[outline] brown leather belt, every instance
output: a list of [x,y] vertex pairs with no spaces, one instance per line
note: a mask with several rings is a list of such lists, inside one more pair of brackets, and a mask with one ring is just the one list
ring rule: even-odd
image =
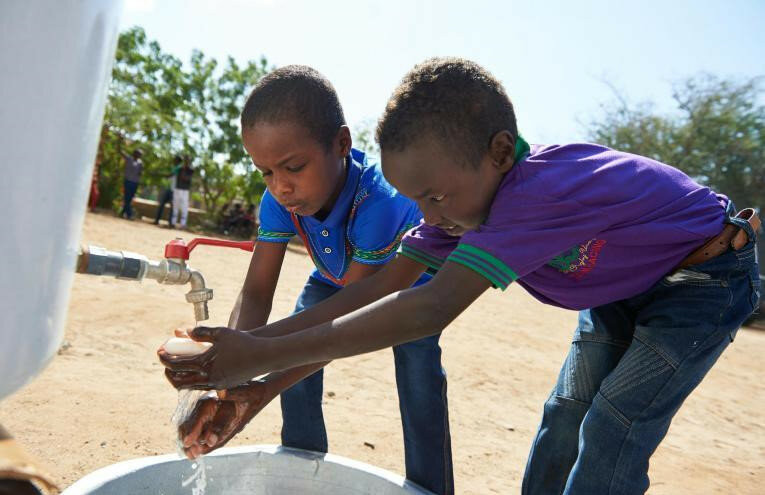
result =
[[[723,229],[720,234],[712,238],[702,246],[694,251],[679,263],[677,269],[699,264],[716,257],[730,249],[737,250],[741,249],[749,240],[749,236],[745,230],[733,224],[727,224]],[[746,208],[739,212],[735,217],[747,220],[756,234],[760,228],[761,222],[755,210],[751,208]]]

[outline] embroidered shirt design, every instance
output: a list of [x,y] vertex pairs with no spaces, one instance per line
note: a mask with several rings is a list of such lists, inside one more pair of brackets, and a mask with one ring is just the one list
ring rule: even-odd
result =
[[570,276],[576,280],[580,280],[593,270],[597,263],[601,251],[607,240],[593,238],[585,243],[573,247],[557,256],[548,262],[549,265],[568,276]]

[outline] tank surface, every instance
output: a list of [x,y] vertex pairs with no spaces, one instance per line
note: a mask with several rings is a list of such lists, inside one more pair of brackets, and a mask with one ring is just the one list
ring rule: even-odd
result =
[[104,109],[117,40],[121,0],[44,1],[2,0],[0,4],[0,64],[4,75],[0,79],[0,175],[0,205],[2,234],[0,242],[0,399],[14,392],[34,377],[55,355],[62,341],[69,295]]

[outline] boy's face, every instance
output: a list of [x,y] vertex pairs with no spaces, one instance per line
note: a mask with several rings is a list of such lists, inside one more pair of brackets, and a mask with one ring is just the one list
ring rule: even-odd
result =
[[426,223],[440,228],[450,235],[459,236],[468,231],[477,229],[487,218],[492,201],[502,178],[512,165],[512,137],[508,149],[488,150],[477,167],[465,164],[437,139],[423,138],[411,144],[403,151],[382,151],[382,163],[385,178],[404,195],[416,201],[423,214]]
[[276,123],[267,123],[261,122],[252,127],[245,129],[242,135],[244,146],[258,169],[262,174],[267,187],[276,200],[290,212],[303,216],[310,216],[330,209],[343,187],[344,159],[350,151],[351,145],[350,134],[346,126],[342,126],[329,149],[315,139],[304,126],[290,122]]

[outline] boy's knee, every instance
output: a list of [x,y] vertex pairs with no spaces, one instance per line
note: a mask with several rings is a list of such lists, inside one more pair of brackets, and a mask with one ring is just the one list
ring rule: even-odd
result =
[[591,406],[591,402],[579,400],[574,398],[552,393],[545,403],[544,408],[545,415],[550,416],[556,416],[562,413],[577,416],[581,419],[586,413]]

